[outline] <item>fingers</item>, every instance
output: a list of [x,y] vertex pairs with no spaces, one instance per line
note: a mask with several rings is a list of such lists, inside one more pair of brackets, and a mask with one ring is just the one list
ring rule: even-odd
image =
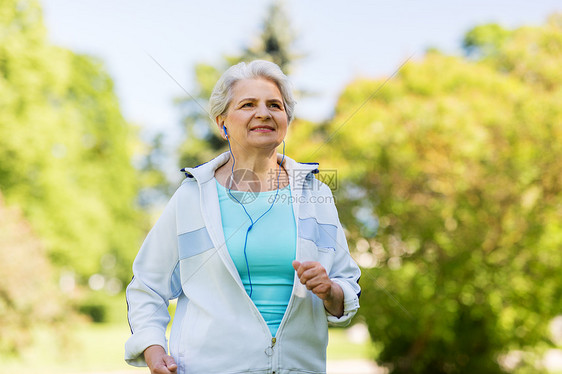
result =
[[163,360],[166,366],[167,370],[169,370],[170,373],[176,373],[177,369],[177,366],[174,359],[171,356],[167,355],[168,356],[164,356]]
[[151,373],[154,374],[173,374],[177,373],[177,366],[174,360],[171,356],[166,355],[162,357],[162,361],[156,365],[151,369]]
[[[300,263],[294,260],[293,265],[302,284],[309,284],[313,287],[323,280],[330,280],[323,266],[318,262],[309,261]],[[310,280],[313,283],[309,283]]]
[[318,262],[311,261],[303,262],[293,261],[292,265],[296,272],[300,282],[320,298],[324,300],[331,296],[332,282],[323,266]]
[[152,374],[173,374],[177,372],[177,366],[173,357],[167,355],[163,347],[156,345],[154,345],[147,348],[144,353],[145,359],[149,367]]
[[312,261],[298,262],[300,261],[293,261],[292,265],[296,272],[300,280],[305,274],[307,277],[307,279],[314,276],[315,274],[325,272],[325,270],[322,265],[318,262]]
[[301,264],[299,261],[294,260],[292,263],[293,268],[297,271]]

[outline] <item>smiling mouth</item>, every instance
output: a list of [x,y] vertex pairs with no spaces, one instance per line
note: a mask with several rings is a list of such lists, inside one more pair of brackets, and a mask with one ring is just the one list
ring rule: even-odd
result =
[[272,132],[274,129],[270,127],[265,126],[263,127],[256,127],[251,129],[250,131],[255,132]]

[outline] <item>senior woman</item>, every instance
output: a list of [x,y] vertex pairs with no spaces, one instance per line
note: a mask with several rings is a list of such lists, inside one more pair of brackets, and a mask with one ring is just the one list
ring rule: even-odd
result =
[[[351,258],[330,189],[314,177],[319,164],[299,163],[284,155],[284,140],[295,106],[288,79],[275,63],[257,60],[249,63],[240,63],[227,70],[217,83],[210,99],[210,114],[229,147],[229,151],[202,165],[184,170],[186,178],[168,203],[162,215],[148,235],[133,264],[134,277],[127,289],[128,315],[132,333],[126,344],[126,362],[136,366],[148,366],[152,373],[192,373],[196,374],[227,373],[325,373],[328,325],[347,325],[359,307],[359,269]],[[168,302],[178,298],[167,352],[166,328],[169,322]],[[283,142],[283,155],[276,150]]]

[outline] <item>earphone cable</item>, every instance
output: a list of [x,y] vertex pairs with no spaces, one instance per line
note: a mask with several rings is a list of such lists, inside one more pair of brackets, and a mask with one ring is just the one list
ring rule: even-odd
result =
[[247,274],[250,288],[249,297],[252,298],[253,288],[247,254],[247,243],[248,235],[250,231],[257,222],[266,214],[271,210],[274,204],[277,199],[279,192],[279,182],[283,161],[284,163],[285,151],[285,143],[283,139],[283,155],[281,161],[279,165],[279,169],[277,179],[277,188],[275,196],[269,208],[261,215],[254,221],[251,216],[246,209],[243,203],[242,203],[232,194],[231,190],[232,182],[234,178],[233,176],[235,163],[235,158],[232,152],[230,142],[227,136],[228,147],[229,145],[229,151],[233,159],[233,162],[231,170],[231,175],[229,183],[229,194],[233,199],[239,203],[250,220],[251,223],[246,232],[245,236],[244,247],[243,251],[247,270]]

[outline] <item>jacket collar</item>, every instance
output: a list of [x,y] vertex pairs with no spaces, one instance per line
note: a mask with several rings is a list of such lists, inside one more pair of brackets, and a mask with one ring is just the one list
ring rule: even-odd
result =
[[[214,178],[215,170],[226,163],[230,156],[230,152],[228,151],[221,154],[215,158],[207,162],[192,168],[184,168],[180,170],[185,173],[187,178],[195,178],[200,185],[205,183]],[[282,166],[287,170],[290,180],[294,187],[299,188],[303,185],[306,179],[310,178],[312,174],[318,173],[318,163],[301,163],[296,161],[285,155]],[[277,160],[279,163],[283,159],[283,155],[278,153],[277,156]]]

